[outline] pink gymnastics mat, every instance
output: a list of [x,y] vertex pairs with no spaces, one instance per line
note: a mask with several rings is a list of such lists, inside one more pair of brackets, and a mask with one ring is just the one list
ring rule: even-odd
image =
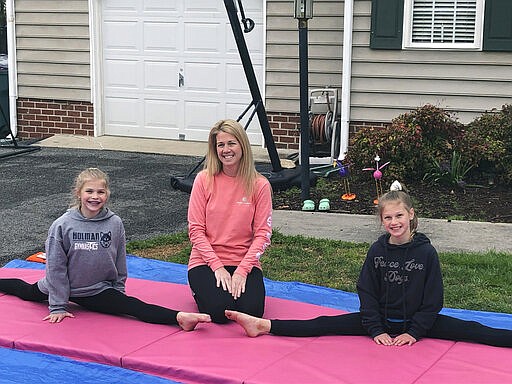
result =
[[[369,337],[331,336],[303,338],[279,337],[269,335],[256,338],[248,338],[237,324],[200,324],[194,332],[182,332],[178,327],[148,324],[134,319],[92,313],[77,307],[70,309],[76,317],[59,324],[50,324],[41,320],[47,313],[47,304],[25,302],[14,297],[0,294],[0,346],[60,355],[79,360],[113,365],[162,377],[184,383],[393,383],[512,383],[512,348],[498,348],[469,343],[424,339],[411,347],[388,347],[376,345]],[[181,310],[196,311],[196,306],[186,285],[131,279],[127,280],[127,293],[147,301]],[[341,312],[330,308],[275,298],[267,298],[266,318],[308,318],[322,314],[336,314]],[[37,270],[0,268],[0,277],[18,277],[34,283],[45,271]]]

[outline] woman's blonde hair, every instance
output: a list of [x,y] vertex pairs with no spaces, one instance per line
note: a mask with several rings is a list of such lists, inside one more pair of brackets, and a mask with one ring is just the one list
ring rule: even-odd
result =
[[77,177],[75,178],[74,185],[72,189],[72,198],[70,206],[76,208],[80,208],[81,202],[80,197],[80,193],[85,183],[94,180],[99,180],[103,181],[107,194],[107,202],[110,196],[109,179],[106,173],[97,168],[87,168],[79,173]]
[[206,170],[209,182],[213,181],[213,176],[221,172],[223,166],[217,154],[217,135],[221,132],[227,133],[233,135],[240,145],[242,150],[242,155],[236,177],[240,179],[248,195],[252,195],[254,189],[255,181],[260,175],[255,169],[252,151],[246,131],[240,123],[234,120],[227,119],[218,121],[210,130],[208,141],[208,149],[204,169]]
[[[382,214],[385,204],[391,202],[396,202],[398,201],[402,203],[409,212],[413,207],[413,203],[411,197],[406,192],[399,190],[393,190],[388,192],[387,192],[378,198],[378,205],[377,209],[379,217],[382,221]],[[410,221],[410,230],[412,234],[416,232],[418,225],[418,220],[416,212],[413,217]]]

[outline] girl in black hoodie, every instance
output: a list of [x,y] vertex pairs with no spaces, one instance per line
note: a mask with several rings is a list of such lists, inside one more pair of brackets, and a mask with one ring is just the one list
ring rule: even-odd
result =
[[473,321],[467,321],[439,314],[443,306],[443,283],[437,252],[424,234],[416,232],[417,220],[409,195],[402,191],[390,191],[379,198],[378,210],[381,221],[387,233],[381,236],[370,248],[360,274],[357,286],[360,303],[360,312],[351,313],[334,316],[322,316],[308,320],[270,320],[251,316],[235,311],[226,311],[226,316],[240,324],[251,337],[269,333],[276,335],[291,336],[352,335],[369,335],[379,345],[411,345],[424,337],[473,342],[503,347],[512,347],[512,330],[492,328]]

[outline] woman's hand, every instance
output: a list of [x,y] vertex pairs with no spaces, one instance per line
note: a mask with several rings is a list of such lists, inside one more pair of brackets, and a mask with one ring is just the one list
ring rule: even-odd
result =
[[417,340],[409,334],[408,333],[404,333],[400,335],[399,335],[393,339],[393,345],[400,346],[404,345],[408,345],[410,346],[414,344]]
[[60,323],[64,318],[68,317],[72,318],[75,316],[71,313],[67,312],[62,312],[64,313],[58,313],[50,314],[43,319],[43,321],[49,320],[48,321],[51,323]]
[[232,278],[228,271],[223,267],[221,267],[214,271],[214,273],[216,280],[217,287],[218,287],[222,286],[223,290],[232,293]]
[[236,273],[234,273],[232,277],[231,284],[232,292],[231,290],[232,295],[235,300],[239,298],[245,291],[246,281],[246,277]]

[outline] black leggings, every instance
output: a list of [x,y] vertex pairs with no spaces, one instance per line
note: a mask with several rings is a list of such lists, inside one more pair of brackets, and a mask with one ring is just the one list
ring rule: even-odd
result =
[[[308,320],[271,320],[271,333],[276,335],[289,336],[302,336],[343,335],[369,335],[362,326],[361,317],[359,312],[334,316],[322,316]],[[512,330],[493,328],[486,326],[474,321],[467,321],[445,315],[439,314],[436,319],[433,326],[427,333],[425,337],[449,340],[472,342],[502,347],[512,347]],[[403,333],[403,323],[390,323],[387,334],[395,335]]]
[[[263,316],[265,301],[265,290],[262,271],[258,268],[254,267],[247,277],[245,291],[236,301],[228,291],[224,291],[222,287],[217,287],[214,273],[209,266],[197,266],[188,271],[188,280],[198,307],[199,312],[210,314],[213,322],[218,323],[225,323],[229,321],[225,316],[224,311],[228,309],[240,311],[259,317]],[[237,267],[233,266],[227,266],[226,269],[232,276]]]
[[[89,310],[102,313],[116,315],[129,315],[147,323],[177,325],[177,311],[160,306],[146,303],[134,297],[129,296],[113,288],[107,288],[107,289],[95,295],[83,297],[70,297],[69,300]],[[19,279],[0,279],[0,291],[16,296],[24,300],[40,302],[47,300],[48,296],[40,291],[36,283],[31,284]]]

